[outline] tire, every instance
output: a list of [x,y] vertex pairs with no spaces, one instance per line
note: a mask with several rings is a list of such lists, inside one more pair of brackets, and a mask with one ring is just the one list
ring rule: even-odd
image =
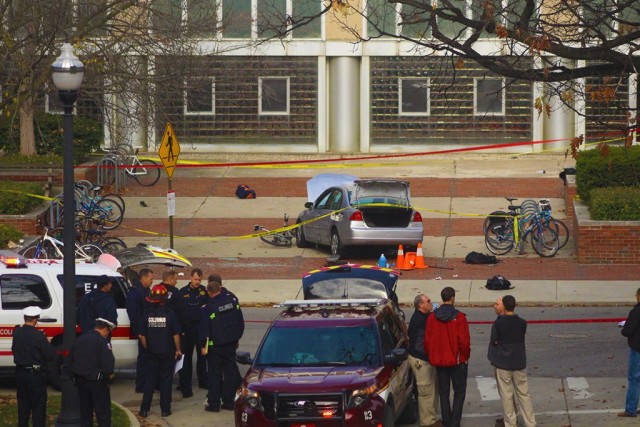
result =
[[109,198],[114,200],[119,203],[122,208],[122,213],[124,214],[126,210],[125,202],[123,198],[119,195],[115,193],[109,193],[100,197],[102,198]]
[[36,242],[36,243],[28,247],[22,251],[22,256],[26,258],[27,259],[48,259],[48,255],[45,250],[42,250],[42,248],[38,248],[38,243],[40,242]]
[[416,388],[415,387],[412,393],[409,401],[403,410],[399,417],[397,422],[400,424],[414,424],[419,421],[418,397]]
[[489,251],[496,255],[503,255],[511,251],[515,244],[513,233],[511,227],[505,223],[499,223],[490,227],[485,234],[485,245]]
[[259,237],[264,242],[274,246],[281,247],[288,247],[292,246],[292,239],[284,237],[280,234],[268,234]]
[[557,252],[559,248],[559,241],[556,232],[550,227],[538,224],[531,232],[531,243],[535,252],[542,257],[553,257]]
[[331,233],[330,248],[331,254],[333,255],[344,256],[345,252],[345,247],[343,246],[337,230],[333,229]]
[[100,242],[100,245],[105,253],[114,253],[127,248],[126,243],[121,239],[117,237],[107,237]]
[[558,249],[562,249],[568,242],[570,234],[568,227],[564,222],[551,217],[548,221],[547,225],[555,231],[558,237],[559,245]]
[[[151,160],[144,159],[139,161],[141,165],[136,165],[132,167],[133,171],[133,177],[140,185],[145,186],[152,186],[156,184],[159,180],[161,171],[157,163]],[[146,173],[140,173],[146,170]]]
[[395,416],[393,408],[388,404],[387,404],[384,409],[382,427],[395,427]]
[[122,223],[123,217],[123,209],[118,202],[113,199],[103,198],[97,202],[98,207],[93,212],[92,218],[100,223],[101,226],[106,230],[112,230],[118,227]]
[[81,250],[88,256],[90,257],[89,261],[93,262],[97,261],[98,257],[105,252],[103,250],[101,247],[93,244],[84,244],[80,246]]
[[494,211],[489,214],[485,219],[483,223],[483,234],[487,234],[486,233],[489,227],[495,224],[500,223],[505,223],[507,218],[505,216],[509,214],[504,211]]
[[[299,248],[305,248],[309,247],[309,243],[306,239],[304,231],[303,226],[299,226],[295,229],[296,237],[296,246]],[[301,221],[298,221],[297,224],[301,224]]]

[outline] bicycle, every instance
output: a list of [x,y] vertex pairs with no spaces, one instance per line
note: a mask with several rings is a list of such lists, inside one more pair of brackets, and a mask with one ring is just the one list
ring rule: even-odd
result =
[[[265,228],[260,225],[256,224],[253,231],[258,232],[264,233],[259,236],[262,241],[271,245],[279,247],[288,247],[292,246],[292,241],[295,236],[295,232],[289,229],[283,231],[277,232],[273,232]],[[289,227],[288,220],[289,222],[289,216],[285,212],[284,217],[284,223],[283,227],[285,228]]]
[[495,223],[488,228],[485,234],[485,246],[493,253],[497,255],[503,255],[510,252],[515,246],[521,254],[524,252],[523,242],[531,235],[531,244],[535,252],[542,257],[551,257],[555,255],[559,248],[559,243],[557,233],[549,226],[543,223],[542,218],[548,214],[539,212],[525,215],[513,215],[509,217],[503,222]]
[[[21,251],[21,253],[25,258],[32,259],[63,259],[64,255],[62,249],[65,243],[53,236],[61,237],[62,233],[62,228],[51,229],[47,228],[43,236],[34,243]],[[76,262],[95,262],[103,252],[101,248],[93,244],[79,244],[75,242],[75,258]]]
[[[105,157],[112,158],[116,167],[122,167],[127,176],[132,178],[143,186],[152,186],[156,184],[160,178],[161,172],[159,166],[155,161],[148,159],[138,159],[139,148],[134,149],[127,144],[120,144],[107,153]],[[115,181],[115,168],[108,168],[104,174],[104,185],[113,185]]]

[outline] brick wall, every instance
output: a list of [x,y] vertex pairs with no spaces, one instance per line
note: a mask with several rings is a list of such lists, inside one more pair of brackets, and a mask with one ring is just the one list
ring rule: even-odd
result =
[[40,235],[44,233],[44,229],[40,226],[36,218],[37,215],[33,214],[34,215],[0,215],[0,224],[8,224],[14,226],[26,236],[31,236]]
[[567,203],[567,212],[570,205],[575,213],[574,222],[576,232],[577,260],[579,264],[640,264],[640,221],[597,221],[591,220],[587,207],[581,201],[573,199],[571,203]]

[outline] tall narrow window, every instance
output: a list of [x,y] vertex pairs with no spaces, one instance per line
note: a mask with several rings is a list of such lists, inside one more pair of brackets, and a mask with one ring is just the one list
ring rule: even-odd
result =
[[389,34],[396,35],[397,13],[395,8],[395,4],[389,2],[385,0],[369,0],[367,3],[367,19],[368,37],[380,37],[382,32]]
[[399,20],[401,34],[413,38],[426,38],[431,36],[431,30],[428,23],[429,15],[424,10],[424,8],[417,8],[403,3],[400,15],[400,22]]
[[430,95],[429,78],[400,78],[399,81],[400,92],[399,101],[399,113],[402,115],[430,115]]
[[266,38],[283,35],[286,31],[288,22],[286,10],[286,0],[270,0],[266,1],[258,1],[257,8],[258,38]]
[[222,0],[223,7],[222,8],[222,32],[224,38],[251,38],[252,12],[252,0]]
[[203,78],[195,78],[187,79],[185,83],[184,100],[184,115],[210,115],[215,114],[215,82],[214,78],[208,77]]
[[474,111],[475,115],[504,115],[505,113],[504,79],[490,79],[474,79]]
[[[437,22],[440,32],[453,39],[461,39],[466,38],[466,28],[463,24],[444,18],[437,18]],[[466,16],[466,0],[450,0],[452,7],[447,8],[448,10],[447,15],[452,16],[456,15],[455,10],[459,11],[464,16]]]
[[292,12],[293,16],[290,24],[294,25],[302,21],[306,21],[315,16],[318,16],[310,22],[292,30],[292,38],[321,38],[321,26],[322,22],[318,15],[320,14],[323,6],[322,2],[315,0],[296,0],[292,2]]
[[289,77],[261,77],[259,80],[259,113],[263,115],[284,115],[289,114]]
[[187,25],[190,35],[200,37],[214,37],[217,35],[218,27],[218,0],[188,0],[187,7]]

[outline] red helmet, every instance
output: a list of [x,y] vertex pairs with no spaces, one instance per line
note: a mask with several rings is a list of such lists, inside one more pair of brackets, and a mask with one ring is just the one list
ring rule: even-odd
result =
[[149,295],[146,297],[146,301],[153,303],[157,303],[162,302],[168,299],[169,294],[166,288],[163,284],[158,284],[153,286]]

